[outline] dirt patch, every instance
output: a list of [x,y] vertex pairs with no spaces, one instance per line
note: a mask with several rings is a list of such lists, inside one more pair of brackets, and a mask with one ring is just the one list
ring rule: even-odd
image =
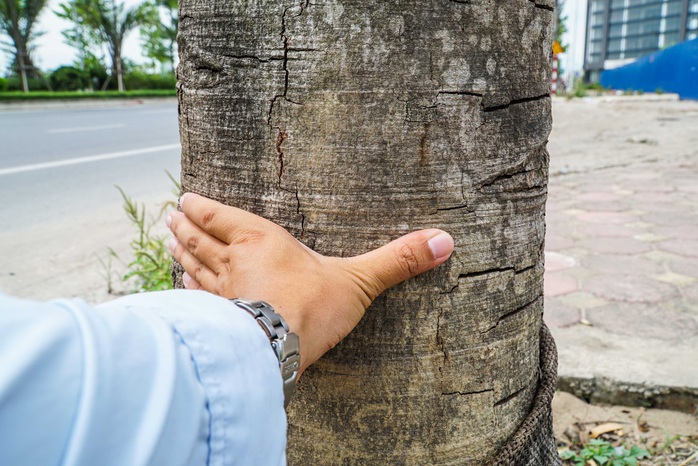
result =
[[606,440],[614,446],[639,446],[649,451],[653,458],[638,463],[644,465],[698,465],[698,418],[689,414],[667,410],[638,408],[619,406],[591,405],[569,393],[558,392],[553,399],[553,428],[555,437],[561,450],[572,448],[578,451],[581,446],[588,443],[593,435],[592,431],[600,426],[601,430],[612,429],[607,432],[599,435],[598,438]]

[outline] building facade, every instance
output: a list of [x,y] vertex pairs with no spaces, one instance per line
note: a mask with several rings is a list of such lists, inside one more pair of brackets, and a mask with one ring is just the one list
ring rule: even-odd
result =
[[698,0],[589,0],[587,10],[587,29],[584,68],[586,81],[597,82],[602,70],[616,68],[634,60],[638,57],[660,50],[686,40],[698,38]]

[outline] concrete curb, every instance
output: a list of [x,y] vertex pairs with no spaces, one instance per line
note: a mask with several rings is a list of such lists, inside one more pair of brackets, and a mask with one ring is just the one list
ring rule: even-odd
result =
[[698,389],[690,387],[683,387],[639,384],[624,382],[603,377],[586,378],[570,376],[559,376],[557,386],[558,390],[571,393],[593,405],[598,403],[674,410],[698,416]]

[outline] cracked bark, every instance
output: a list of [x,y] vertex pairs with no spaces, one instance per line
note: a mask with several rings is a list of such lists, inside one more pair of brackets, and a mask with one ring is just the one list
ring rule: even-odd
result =
[[328,464],[481,465],[490,461],[528,413],[537,381],[538,339],[542,308],[542,254],[548,161],[545,146],[550,128],[549,65],[553,0],[485,0],[434,2],[427,9],[414,2],[350,2],[331,0],[318,5],[303,1],[181,0],[179,90],[183,190],[196,192],[273,219],[318,252],[343,256],[356,255],[414,229],[436,226],[449,231],[456,240],[456,252],[447,264],[395,288],[378,298],[356,330],[305,374],[289,414],[288,464]]

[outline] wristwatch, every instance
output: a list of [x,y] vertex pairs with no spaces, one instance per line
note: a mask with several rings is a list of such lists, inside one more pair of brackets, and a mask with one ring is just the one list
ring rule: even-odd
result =
[[296,382],[300,365],[300,353],[299,336],[291,331],[283,317],[274,311],[273,307],[264,301],[257,301],[253,302],[235,298],[230,300],[235,304],[249,313],[258,323],[267,335],[274,351],[279,361],[281,376],[283,381],[284,407],[288,406],[295,390]]

